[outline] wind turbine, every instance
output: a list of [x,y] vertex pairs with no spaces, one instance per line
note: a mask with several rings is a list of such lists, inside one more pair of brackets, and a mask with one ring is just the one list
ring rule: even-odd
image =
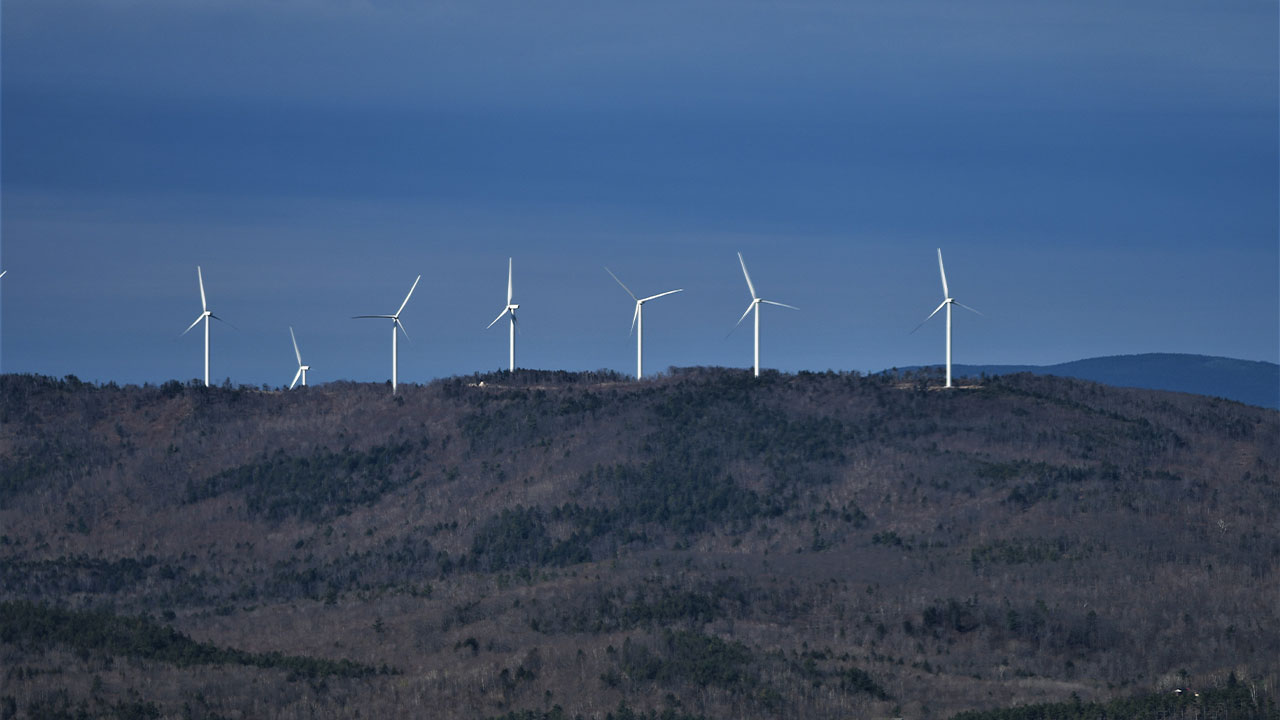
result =
[[389,319],[393,320],[392,337],[392,379],[393,395],[397,387],[398,357],[397,337],[396,332],[397,327],[403,332],[408,340],[408,335],[399,319],[400,314],[403,310],[421,278],[419,275],[396,313],[391,315],[369,315],[353,316],[353,319],[373,318],[380,319]]
[[1,271],[0,272],[0,278],[4,278],[3,277],[7,272],[7,270],[3,270]]
[[642,308],[644,303],[663,296],[680,292],[684,289],[678,289],[664,292],[644,298],[637,298],[617,277],[612,271],[605,267],[606,270],[615,280],[632,298],[635,302],[635,310],[633,316],[631,331],[637,334],[637,379],[642,379],[643,355],[643,325]]
[[757,378],[760,372],[759,353],[760,329],[760,319],[759,310],[761,304],[769,304],[796,310],[796,307],[782,303],[763,299],[758,296],[755,290],[740,251],[738,255],[746,281],[753,299],[734,328],[738,326],[754,308],[755,313],[754,322],[754,374]]
[[944,300],[922,323],[912,330],[912,334],[925,324],[945,306],[946,310],[946,388],[952,388],[952,304],[957,305],[977,314],[983,314],[978,311],[957,301],[950,295],[947,283],[940,249],[937,250],[941,280],[944,293]]
[[310,365],[304,365],[302,362],[295,335],[292,327],[290,326],[290,332],[293,345],[298,362],[298,371],[288,389],[293,390],[300,378],[303,387],[307,386],[306,377],[306,372],[310,369]]
[[205,290],[203,286],[202,271],[199,265],[197,269],[202,306],[202,312],[196,319],[182,334],[183,336],[203,320],[204,324],[204,386],[209,387],[209,363],[210,349],[209,332],[210,319],[215,319],[226,322],[214,314],[208,308]]
[[516,324],[516,319],[515,310],[519,308],[519,304],[512,304],[513,291],[512,276],[512,259],[509,257],[509,268],[507,298],[507,304],[503,311],[488,325],[486,329],[490,328],[500,320],[505,315],[509,314],[509,329],[510,339],[509,368],[512,373],[515,368],[514,355],[514,348]]

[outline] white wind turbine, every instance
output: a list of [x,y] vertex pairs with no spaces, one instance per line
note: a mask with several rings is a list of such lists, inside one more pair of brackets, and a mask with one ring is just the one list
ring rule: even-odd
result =
[[202,312],[197,318],[182,334],[183,336],[203,320],[204,324],[204,385],[209,388],[209,368],[210,346],[209,333],[210,319],[215,319],[226,322],[214,314],[208,308],[205,290],[203,286],[202,271],[199,265],[197,269],[202,306]]
[[419,275],[396,313],[391,315],[371,315],[353,316],[353,319],[373,318],[380,319],[389,319],[393,320],[392,337],[392,385],[394,394],[398,383],[398,350],[396,329],[398,328],[409,338],[400,321],[399,317],[410,298],[421,278]]
[[796,307],[782,303],[763,299],[757,295],[741,254],[739,251],[738,255],[746,281],[752,296],[752,301],[735,326],[739,326],[749,313],[754,309],[755,313],[754,322],[754,375],[758,378],[760,370],[759,356],[760,336],[760,319],[759,310],[761,304],[769,304],[796,310]]
[[503,311],[488,325],[486,329],[490,328],[495,324],[505,315],[509,314],[509,331],[510,337],[509,368],[512,373],[515,369],[514,350],[516,323],[516,319],[515,310],[519,308],[519,304],[512,304],[513,291],[512,274],[512,259],[509,257],[509,268],[507,298],[507,303]]
[[290,326],[290,332],[293,345],[298,362],[298,370],[289,388],[291,391],[295,387],[300,379],[303,387],[307,386],[306,375],[311,366],[303,364],[298,346],[296,342],[296,337],[292,327]]
[[912,334],[925,324],[945,306],[946,310],[946,388],[952,388],[952,305],[958,305],[981,316],[980,312],[955,300],[950,295],[947,283],[940,249],[937,250],[941,280],[944,293],[944,300],[922,323],[912,330]]
[[638,298],[622,283],[612,271],[605,267],[606,270],[615,280],[632,298],[635,302],[635,308],[631,330],[637,334],[637,379],[642,378],[643,356],[643,323],[642,308],[644,303],[663,296],[680,292],[684,289],[678,289],[664,292],[644,298]]

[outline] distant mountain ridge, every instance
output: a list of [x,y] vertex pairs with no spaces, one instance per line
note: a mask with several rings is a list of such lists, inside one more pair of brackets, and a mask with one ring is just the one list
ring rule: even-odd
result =
[[[1147,353],[1143,354],[1096,357],[1052,365],[983,365],[953,364],[953,374],[957,377],[1012,374],[1024,372],[1082,379],[1110,385],[1191,393],[1224,398],[1266,408],[1280,409],[1280,364],[1192,354],[1168,353]],[[940,364],[901,369],[941,368]]]

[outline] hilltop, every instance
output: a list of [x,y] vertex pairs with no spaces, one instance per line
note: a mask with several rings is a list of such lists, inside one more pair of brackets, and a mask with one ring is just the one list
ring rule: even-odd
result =
[[988,378],[945,392],[928,375],[781,374],[692,367],[638,383],[610,373],[501,372],[404,387],[339,383],[285,392],[191,386],[106,387],[33,376],[0,376],[0,661],[5,676],[0,707],[58,718],[78,711],[121,716],[602,717],[731,718],[928,717],[1028,703],[1105,701],[1180,687],[1241,688],[1254,716],[1266,716],[1280,669],[1280,537],[1280,413],[1226,400],[1025,374]]
[[1030,373],[1075,378],[1111,385],[1175,391],[1225,398],[1261,407],[1280,409],[1280,364],[1192,354],[1164,353],[1142,354],[1099,357],[1051,365],[953,365],[953,375],[960,377]]

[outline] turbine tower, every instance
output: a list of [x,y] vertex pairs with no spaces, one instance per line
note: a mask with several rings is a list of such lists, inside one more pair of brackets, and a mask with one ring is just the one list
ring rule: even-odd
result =
[[643,327],[642,308],[644,303],[663,296],[680,292],[684,289],[678,289],[664,292],[644,298],[637,298],[617,277],[612,271],[605,267],[606,270],[615,280],[632,298],[635,302],[635,310],[633,316],[631,331],[637,334],[637,379],[642,379],[643,359]]
[[519,308],[519,304],[512,304],[513,291],[512,274],[512,259],[509,257],[509,267],[507,297],[507,304],[503,311],[488,325],[486,329],[490,328],[495,324],[505,315],[509,314],[509,331],[510,339],[509,362],[509,371],[513,373],[515,368],[514,351],[516,320],[515,310]]
[[978,311],[957,301],[950,295],[947,283],[940,249],[937,249],[942,288],[944,292],[944,300],[922,323],[912,330],[912,334],[926,323],[941,310],[946,306],[946,388],[952,388],[952,305],[957,305],[977,314],[983,314]]
[[183,336],[203,320],[204,324],[204,386],[209,388],[209,362],[210,352],[209,327],[211,318],[224,322],[221,318],[213,314],[208,308],[205,290],[203,286],[202,271],[199,265],[197,269],[202,306],[202,312],[196,319],[182,334]]
[[760,372],[759,352],[760,342],[760,304],[768,304],[798,310],[796,307],[782,303],[763,299],[758,296],[755,290],[740,251],[738,255],[747,284],[752,296],[752,301],[735,326],[739,326],[749,313],[755,310],[754,323],[754,376],[758,377]]
[[298,362],[298,370],[289,388],[291,391],[295,387],[300,379],[303,387],[307,386],[306,378],[306,374],[310,367],[309,365],[303,365],[293,329],[290,325],[290,332],[293,345]]
[[399,317],[410,298],[421,278],[420,274],[416,279],[401,305],[394,315],[369,315],[353,316],[353,319],[373,318],[378,319],[389,319],[393,321],[392,334],[392,386],[394,395],[398,384],[398,351],[396,330],[398,327],[408,340],[408,335],[400,321]]

